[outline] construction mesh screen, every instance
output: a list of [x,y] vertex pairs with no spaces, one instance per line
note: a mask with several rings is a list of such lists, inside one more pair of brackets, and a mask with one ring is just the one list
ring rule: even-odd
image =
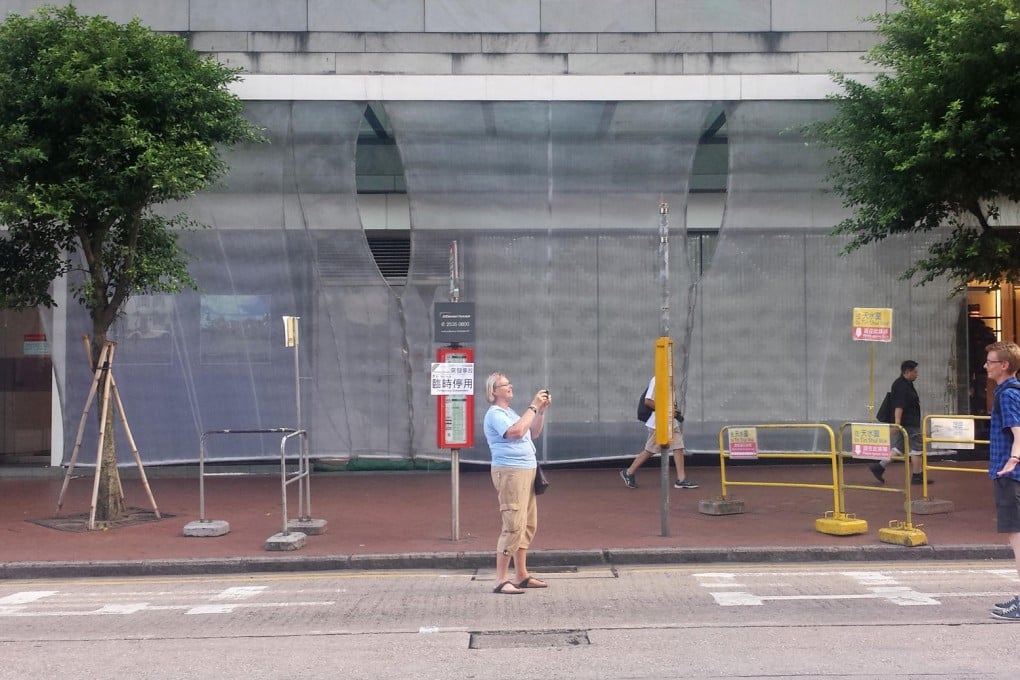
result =
[[[867,419],[872,355],[879,400],[906,357],[922,363],[918,388],[926,411],[955,412],[958,396],[954,354],[961,306],[942,284],[913,288],[896,277],[927,245],[920,239],[901,239],[842,258],[843,240],[827,234],[842,215],[837,198],[824,192],[825,154],[805,143],[799,127],[828,114],[827,104],[793,102],[477,102],[384,102],[403,169],[410,250],[405,278],[381,272],[364,230],[375,203],[357,192],[356,161],[364,102],[248,102],[246,115],[265,129],[271,143],[233,150],[226,157],[232,169],[217,188],[165,212],[185,212],[211,228],[184,233],[180,243],[194,256],[195,292],[134,297],[116,326],[114,371],[132,433],[146,464],[195,461],[202,432],[217,429],[259,429],[297,425],[297,388],[313,457],[437,457],[435,397],[430,396],[429,371],[438,346],[433,337],[433,305],[450,299],[448,248],[455,239],[462,258],[461,299],[476,304],[474,447],[462,450],[462,461],[488,462],[488,450],[481,435],[485,376],[498,369],[511,376],[520,410],[538,388],[549,387],[555,399],[539,446],[541,459],[555,462],[631,456],[641,448],[645,431],[634,414],[636,399],[653,372],[653,347],[664,323],[674,341],[677,391],[685,412],[685,436],[691,452],[717,452],[720,426],[772,422],[838,422]],[[91,379],[78,338],[91,330],[85,312],[69,301],[51,323],[55,369],[61,394],[64,461],[72,451]],[[850,340],[853,307],[893,307],[893,342],[879,346]],[[692,193],[692,172],[710,131],[727,146],[716,194]],[[225,437],[209,450],[214,460],[278,457],[279,437]],[[710,228],[687,229],[693,205],[722,205],[721,221]],[[301,316],[297,376],[294,350],[284,346],[283,315]],[[668,270],[660,251],[660,203],[668,204]]]

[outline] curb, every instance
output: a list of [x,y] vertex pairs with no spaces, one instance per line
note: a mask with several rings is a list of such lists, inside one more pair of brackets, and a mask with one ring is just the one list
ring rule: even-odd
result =
[[[493,552],[470,552],[446,552],[312,556],[246,557],[237,558],[98,561],[0,562],[0,579],[22,579],[135,576],[173,576],[316,571],[422,569],[487,569],[493,566]],[[612,566],[666,564],[701,564],[900,561],[923,560],[1014,560],[1012,549],[1006,545],[961,545],[904,547],[888,545],[845,548],[835,547],[693,548],[564,550],[533,551],[529,553],[529,562],[536,567]]]

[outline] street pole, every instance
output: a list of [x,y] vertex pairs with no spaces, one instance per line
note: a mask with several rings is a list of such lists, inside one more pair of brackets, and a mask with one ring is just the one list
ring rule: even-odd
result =
[[[460,540],[459,502],[460,498],[459,477],[459,448],[452,448],[451,453],[451,540],[455,542]],[[460,301],[460,284],[459,257],[457,241],[455,240],[450,243],[449,254],[450,284],[449,293],[449,301],[455,303]]]
[[[661,293],[660,338],[665,338],[669,337],[669,302],[670,298],[669,275],[669,228],[668,221],[669,207],[667,202],[660,198],[659,211],[659,250],[661,265],[660,273]],[[666,537],[670,536],[669,525],[669,464],[670,444],[661,445],[660,464],[660,498],[661,536]],[[672,419],[672,397],[669,404],[663,404],[656,402],[656,408],[670,408],[669,414]],[[669,390],[671,396],[674,388],[670,383]]]

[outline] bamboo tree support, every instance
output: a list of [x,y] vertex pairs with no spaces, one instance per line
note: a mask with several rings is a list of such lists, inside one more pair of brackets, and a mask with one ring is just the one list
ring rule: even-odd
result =
[[[98,392],[98,386],[105,373],[107,379],[104,383],[103,408],[100,420],[97,450],[97,459],[88,526],[89,530],[94,530],[104,441],[107,434],[105,430],[111,394],[116,402],[116,409],[119,414],[133,456],[137,464],[144,489],[157,518],[161,517],[145,473],[143,464],[124,411],[123,404],[112,371],[112,364],[115,351],[115,343],[111,341],[106,342],[100,354],[98,366],[92,365],[92,345],[88,335],[82,337],[90,367],[94,372],[94,376],[88,397],[81,417],[74,447],[65,476],[55,512],[60,512],[83,439],[87,418],[93,402]],[[118,477],[118,490],[123,496],[123,487]]]

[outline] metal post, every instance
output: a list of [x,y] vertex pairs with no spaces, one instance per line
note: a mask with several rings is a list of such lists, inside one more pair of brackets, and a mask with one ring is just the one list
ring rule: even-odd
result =
[[305,521],[311,521],[310,477],[311,471],[308,442],[307,431],[303,430],[300,442],[300,454],[304,464],[305,496],[305,506],[304,515],[300,518]]
[[[459,449],[453,448],[451,452],[451,541],[459,541],[460,535],[459,508]],[[449,302],[460,302],[460,271],[458,245],[456,239],[450,243],[449,254],[449,273],[450,277]]]
[[[304,520],[310,519],[310,503],[308,478],[305,467],[303,439],[299,440],[298,463],[299,482],[298,487],[298,518]],[[294,327],[293,335],[294,341],[293,348],[296,420],[295,431],[303,430],[300,378],[300,362],[299,349],[300,345],[299,332],[299,317],[294,317],[293,323]]]
[[285,447],[286,437],[281,441],[280,464],[281,498],[282,508],[282,527],[281,536],[288,536],[289,534],[287,511],[287,494],[286,489],[287,483],[286,462]]
[[459,506],[459,449],[451,449],[451,496],[452,500],[451,507],[451,532],[453,541],[458,541],[460,537]]
[[[659,212],[660,216],[659,225],[659,251],[661,263],[660,275],[661,291],[660,336],[664,338],[669,336],[669,303],[670,299],[669,278],[669,233],[668,218],[669,208],[668,204],[664,199],[660,199]],[[670,534],[669,527],[669,444],[662,446],[660,457],[660,484],[661,490],[660,494],[661,502],[660,512],[661,524],[661,535],[667,538]],[[667,405],[657,404],[657,408],[672,407],[671,403]],[[670,384],[670,394],[674,387]]]
[[[300,343],[299,322],[301,317],[295,316],[284,316],[283,320],[285,328],[285,346],[293,348],[296,420],[295,431],[303,431],[303,426],[300,375]],[[311,521],[310,483],[310,467],[307,455],[307,435],[299,441],[298,462],[298,493],[297,514],[299,521]]]
[[200,440],[199,481],[200,479],[200,521],[204,522],[206,520],[205,509],[205,473],[206,433],[203,433]]

